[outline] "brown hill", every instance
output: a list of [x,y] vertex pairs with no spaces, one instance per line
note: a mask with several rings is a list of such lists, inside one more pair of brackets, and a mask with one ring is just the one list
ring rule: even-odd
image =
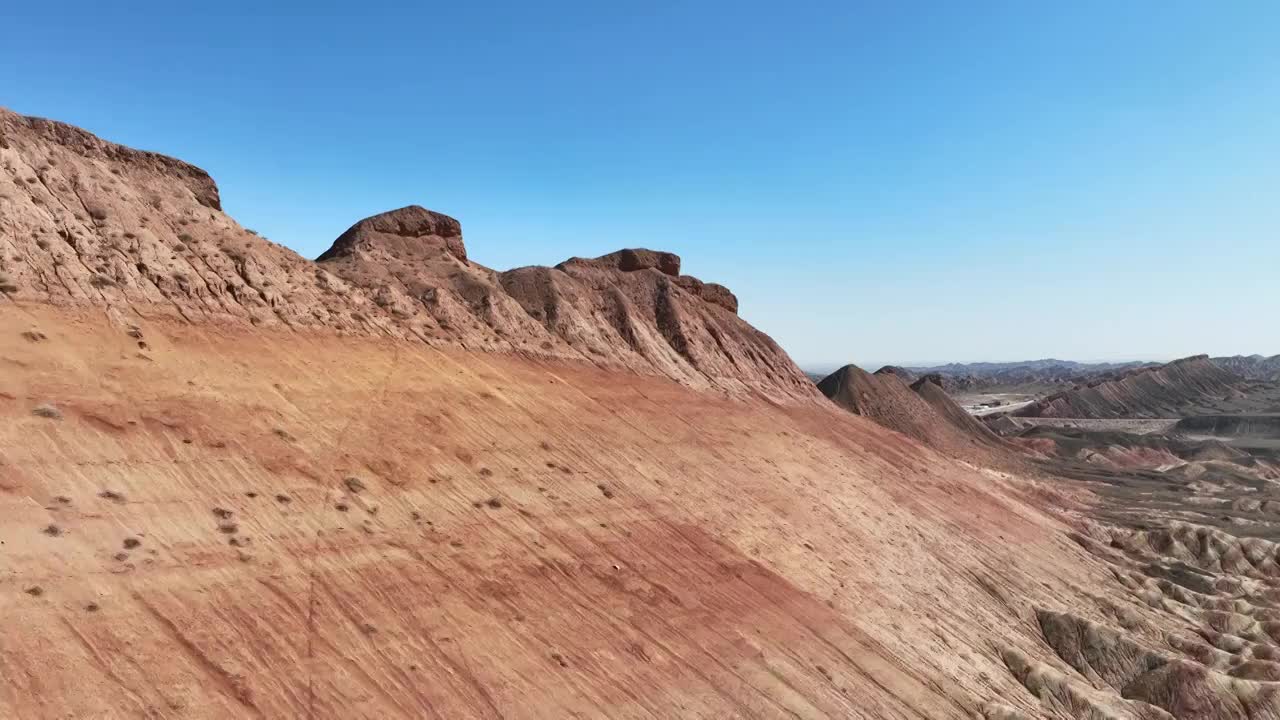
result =
[[1015,411],[1014,415],[1024,417],[1091,418],[1095,419],[1176,417],[1219,409],[1222,403],[1244,398],[1241,388],[1242,379],[1218,367],[1205,354],[1178,360],[1162,366],[1136,369],[1097,379],[1068,391],[1055,394]]
[[[909,437],[787,389],[791,360],[734,315],[728,291],[683,278],[668,255],[639,251],[500,274],[469,263],[455,221],[413,207],[358,224],[317,264],[247,233],[218,210],[216,187],[190,165],[114,146],[67,126],[4,115],[0,147],[0,248],[6,275],[0,295],[0,610],[4,618],[0,717],[377,718],[1135,718],[1276,716],[1280,649],[1272,634],[1280,550],[1270,542],[1182,524],[1136,530],[1087,524],[1054,508],[1090,509],[1070,487],[950,458]],[[910,404],[902,425],[932,442],[949,433],[977,442],[931,405],[932,388],[849,372],[841,387],[893,418],[890,398]],[[1222,524],[1263,516],[1280,504],[1259,486],[1242,509],[1212,505]],[[595,341],[609,357],[589,359]]]
[[928,374],[912,382],[910,386],[913,391],[934,409],[941,418],[964,435],[990,445],[1003,445],[994,432],[955,402],[943,387],[943,379],[936,374]]
[[1216,357],[1212,358],[1213,362],[1220,367],[1236,375],[1253,380],[1280,381],[1280,353],[1269,357],[1256,354],[1248,356],[1238,356]]
[[954,452],[1001,444],[999,439],[985,426],[973,419],[944,392],[934,377],[921,378],[910,386],[891,368],[883,368],[872,375],[852,364],[839,369],[818,383],[818,390],[845,410],[870,419],[885,427],[904,434],[937,449]]
[[[726,288],[681,275],[676,255],[629,250],[592,261],[570,261],[557,268],[524,268],[502,274],[469,261],[457,220],[414,206],[374,216],[354,225],[315,263],[255,236],[221,212],[217,187],[203,170],[157,154],[125,148],[68,125],[0,110],[0,137],[4,137],[4,173],[0,174],[0,207],[7,228],[0,259],[0,285],[16,298],[65,305],[104,307],[122,323],[136,316],[176,316],[188,321],[216,321],[418,339],[438,347],[472,348],[558,358],[670,377],[690,386],[782,398],[818,398],[811,384],[774,341],[736,316],[737,300]],[[651,254],[664,257],[662,266],[634,260]]]

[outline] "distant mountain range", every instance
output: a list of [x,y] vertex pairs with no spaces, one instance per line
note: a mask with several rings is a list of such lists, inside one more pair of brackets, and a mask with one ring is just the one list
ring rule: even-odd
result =
[[1251,383],[1216,363],[1205,354],[1173,361],[1169,364],[1102,373],[1088,382],[1044,398],[1014,412],[1014,416],[1105,419],[1112,418],[1165,418],[1189,415],[1266,410],[1270,404],[1270,395],[1251,399]]
[[[954,393],[977,392],[998,388],[1005,389],[1030,386],[1077,385],[1136,369],[1159,367],[1162,363],[1138,361],[1107,363],[1088,363],[1049,358],[1025,361],[1001,362],[950,363],[932,366],[884,366],[908,382],[929,375],[937,375],[946,391]],[[1209,358],[1213,364],[1239,377],[1250,380],[1280,381],[1280,355],[1266,356],[1256,354],[1247,356],[1228,356]],[[826,375],[818,373],[806,373],[816,382]]]
[[1041,359],[1036,360],[1013,362],[954,363],[928,367],[890,368],[897,374],[911,379],[929,375],[940,376],[943,387],[950,392],[972,392],[998,387],[1011,387],[1033,385],[1073,385],[1103,374],[1134,369],[1159,364],[1136,361],[1116,363],[1085,363],[1055,359]]
[[1236,355],[1238,356],[1216,357],[1211,360],[1220,367],[1242,377],[1253,380],[1280,380],[1280,354],[1268,357],[1257,354],[1246,356]]

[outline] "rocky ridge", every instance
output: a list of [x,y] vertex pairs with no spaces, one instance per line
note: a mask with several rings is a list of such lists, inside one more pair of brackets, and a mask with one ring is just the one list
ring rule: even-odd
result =
[[1140,368],[1102,377],[1063,392],[1052,395],[1015,411],[1014,415],[1024,417],[1092,418],[1097,419],[1174,417],[1216,407],[1219,403],[1245,399],[1240,387],[1243,379],[1221,368],[1203,354],[1178,360],[1162,366]]
[[0,108],[0,290],[12,301],[101,307],[121,325],[140,317],[240,323],[415,339],[437,346],[529,354],[665,376],[691,387],[765,396],[779,400],[818,399],[810,383],[776,343],[737,316],[737,298],[724,287],[681,274],[678,255],[639,249],[625,250],[591,260],[572,259],[554,267],[531,267],[499,272],[469,261],[459,222],[416,205],[380,214],[355,223],[314,263],[243,228],[222,211],[218,187],[204,170],[163,155],[126,148],[61,122],[22,116]]

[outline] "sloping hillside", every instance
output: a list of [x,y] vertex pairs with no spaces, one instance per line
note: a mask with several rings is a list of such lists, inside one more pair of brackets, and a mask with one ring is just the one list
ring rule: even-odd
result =
[[942,378],[934,374],[930,374],[913,381],[910,386],[917,395],[932,407],[939,417],[966,436],[987,444],[998,445],[1000,440],[988,427],[958,405],[944,389]]
[[1253,380],[1280,381],[1280,354],[1268,357],[1256,354],[1248,356],[1240,356],[1216,357],[1212,358],[1214,364],[1238,376]]
[[[359,222],[316,264],[242,230],[219,210],[216,188],[204,173],[170,158],[121,148],[64,125],[4,114],[0,142],[0,257],[0,614],[8,621],[0,638],[0,718],[993,718],[1266,718],[1280,713],[1280,645],[1271,634],[1280,546],[1188,524],[1125,528],[1091,522],[1095,498],[1066,482],[984,467],[977,438],[927,380],[913,391],[897,378],[847,368],[832,381],[837,396],[876,422],[821,402],[781,350],[737,317],[728,290],[681,275],[673,255],[639,250],[502,274],[469,263],[456,220],[413,207]],[[1259,484],[1244,517],[1222,496],[1203,506],[1226,525],[1266,515],[1276,503]]]
[[856,415],[866,417],[885,427],[904,434],[934,448],[951,452],[965,452],[988,445],[995,445],[1000,442],[991,431],[955,404],[937,384],[937,377],[922,378],[910,386],[889,367],[871,374],[853,365],[847,365],[818,382],[818,390],[838,406]]
[[[363,220],[344,233],[316,264],[258,237],[221,212],[218,188],[205,172],[180,161],[123,147],[59,122],[20,116],[0,108],[0,218],[0,285],[17,298],[63,305],[104,307],[122,323],[139,311],[152,316],[409,338],[435,345],[552,357],[670,377],[690,386],[780,398],[817,398],[811,383],[772,340],[737,317],[737,299],[723,287],[680,275],[678,256],[662,267],[599,261],[500,273],[468,261],[458,221],[419,207],[404,208]],[[628,259],[649,251],[625,251]]]
[[980,472],[955,468],[903,437],[835,410],[739,403],[645,377],[427,347],[418,343],[146,321],[135,332],[87,314],[10,303],[0,314],[3,355],[1,528],[7,571],[0,583],[0,610],[10,622],[0,666],[14,682],[0,700],[0,715],[95,717],[157,712],[192,717],[465,717],[664,716],[843,717],[969,717],[990,700],[1034,708],[988,647],[995,634],[1033,653],[1015,616],[983,587],[1053,603],[1040,578],[1089,577],[1089,568],[1042,567],[1072,553],[1054,523]]
[[1048,397],[1015,411],[1016,416],[1035,417],[1092,418],[1096,419],[1176,417],[1201,412],[1211,412],[1232,401],[1246,399],[1240,387],[1242,379],[1220,368],[1204,354],[1179,360],[1157,367],[1136,369],[1100,379]]

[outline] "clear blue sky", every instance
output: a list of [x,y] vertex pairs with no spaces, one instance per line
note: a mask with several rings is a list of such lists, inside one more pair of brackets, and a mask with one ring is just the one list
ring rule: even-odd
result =
[[178,156],[208,169],[220,184],[226,207],[241,223],[312,257],[356,219],[413,202],[459,217],[473,259],[499,269],[642,245],[681,253],[687,272],[735,289],[745,317],[776,337],[802,365],[1062,357],[1085,360],[1280,351],[1280,2],[818,2],[274,3],[118,3],[7,3],[0,13],[0,105],[75,123],[117,141]]

